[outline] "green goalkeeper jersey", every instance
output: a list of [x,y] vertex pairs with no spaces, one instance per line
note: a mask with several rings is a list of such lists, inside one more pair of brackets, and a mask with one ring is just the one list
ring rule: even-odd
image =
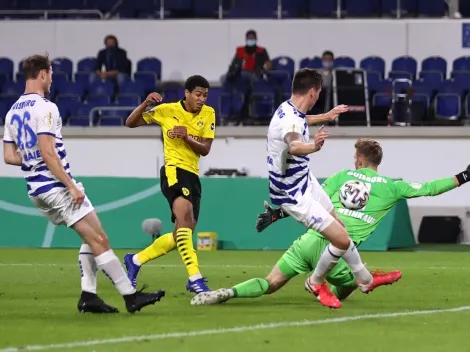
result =
[[[376,228],[391,208],[400,200],[424,196],[435,196],[457,187],[453,177],[445,178],[423,183],[410,183],[403,181],[395,181],[388,177],[382,176],[372,169],[366,168],[355,170],[345,170],[338,173],[325,180],[322,186],[332,201],[336,212],[344,223],[352,240],[358,245],[365,241]],[[347,182],[353,180],[359,180],[366,184],[370,191],[370,198],[366,206],[359,210],[350,210],[345,208],[341,203],[339,199],[339,192],[342,185]],[[309,229],[308,233],[320,236],[322,235]]]

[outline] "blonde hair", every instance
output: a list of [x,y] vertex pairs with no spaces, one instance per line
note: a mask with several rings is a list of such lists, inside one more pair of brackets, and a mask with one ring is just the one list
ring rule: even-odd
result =
[[365,157],[369,163],[376,166],[380,165],[383,157],[383,153],[382,148],[378,142],[372,139],[366,138],[360,138],[356,141],[355,146],[357,153]]

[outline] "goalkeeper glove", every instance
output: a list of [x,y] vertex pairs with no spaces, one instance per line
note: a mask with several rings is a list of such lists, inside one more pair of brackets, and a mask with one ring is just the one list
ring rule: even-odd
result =
[[264,213],[258,214],[258,216],[256,224],[256,228],[258,232],[261,232],[271,225],[273,223],[282,218],[290,216],[284,212],[283,212],[281,208],[275,209],[274,209],[265,201],[264,200],[264,205],[266,209]]
[[460,186],[465,183],[470,181],[470,165],[469,165],[466,170],[460,173],[455,176],[457,179],[459,183],[459,187]]

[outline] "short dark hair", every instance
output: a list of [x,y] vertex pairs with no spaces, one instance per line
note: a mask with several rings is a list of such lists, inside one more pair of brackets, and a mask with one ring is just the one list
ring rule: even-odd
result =
[[355,146],[357,153],[365,157],[369,163],[375,166],[379,166],[381,162],[383,157],[383,151],[380,143],[372,139],[366,138],[360,138],[356,141]]
[[51,62],[49,59],[48,54],[43,55],[35,55],[25,58],[22,62],[22,69],[25,80],[32,79],[37,79],[40,71],[45,70],[49,72],[51,66]]
[[334,55],[332,51],[328,50],[327,50],[323,52],[322,57],[325,56],[332,56],[334,59]]
[[304,68],[297,71],[294,76],[292,83],[292,94],[298,94],[302,95],[307,94],[309,90],[313,88],[320,89],[323,83],[323,79],[322,75],[313,69],[308,68]]
[[255,30],[251,29],[247,31],[245,37],[251,36],[255,36],[253,37],[257,38],[257,34]]
[[195,75],[188,78],[185,83],[185,87],[184,88],[190,92],[191,92],[198,87],[210,89],[210,85],[206,78],[200,75]]

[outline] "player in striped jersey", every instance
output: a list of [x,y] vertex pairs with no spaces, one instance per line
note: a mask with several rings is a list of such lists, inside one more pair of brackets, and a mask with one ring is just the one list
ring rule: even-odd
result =
[[84,242],[80,249],[79,260],[81,274],[82,292],[78,305],[79,311],[98,313],[118,313],[117,309],[104,303],[96,294],[96,280],[97,270],[101,269],[111,280],[124,299],[127,310],[132,313],[158,301],[164,296],[164,291],[149,293],[137,292],[129,280],[118,259],[111,249],[105,232],[91,203],[85,194],[83,186],[72,177],[61,133],[62,121],[57,106],[43,97],[49,93],[52,81],[52,68],[48,56],[35,55],[23,60],[23,71],[26,82],[25,92],[10,109],[6,116],[3,140],[4,150],[4,160],[6,164],[21,166],[27,184],[28,196],[36,207],[55,225],[65,225],[74,229],[82,238]]
[[313,69],[302,69],[296,72],[292,84],[292,96],[290,100],[281,104],[275,113],[269,125],[267,140],[267,158],[269,173],[269,186],[271,202],[300,222],[308,228],[318,231],[332,243],[322,254],[312,276],[312,291],[323,305],[338,309],[342,305],[337,298],[330,291],[325,280],[326,276],[333,266],[342,257],[351,268],[362,291],[366,291],[374,286],[374,279],[370,273],[365,267],[356,249],[347,232],[335,213],[333,205],[331,201],[309,169],[309,155],[320,150],[329,134],[320,126],[314,137],[314,143],[310,143],[308,126],[310,121],[306,116],[307,111],[311,110],[318,99],[322,84],[322,76]]

